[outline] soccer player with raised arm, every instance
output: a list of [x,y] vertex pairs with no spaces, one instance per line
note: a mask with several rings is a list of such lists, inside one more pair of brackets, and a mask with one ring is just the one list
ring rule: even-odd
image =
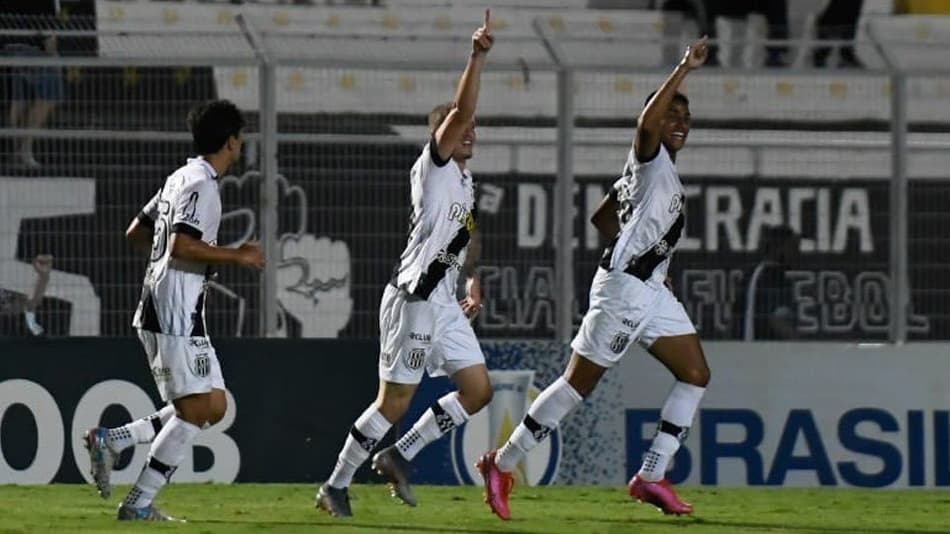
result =
[[126,236],[137,249],[149,252],[149,263],[143,285],[142,295],[133,319],[162,399],[169,404],[151,416],[112,429],[92,428],[83,438],[90,455],[92,475],[102,498],[111,495],[110,474],[120,452],[138,443],[151,443],[147,462],[133,487],[118,509],[118,520],[172,520],[153,505],[154,499],[186,455],[199,432],[222,418],[226,410],[225,387],[219,362],[206,330],[204,310],[207,275],[215,264],[234,264],[255,270],[263,269],[264,260],[259,244],[249,242],[232,249],[215,245],[222,213],[218,179],[240,158],[244,120],[236,105],[224,99],[199,105],[189,113],[188,120],[197,156],[169,176],[162,187],[145,206],[126,231]]
[[[368,459],[377,443],[404,414],[425,371],[431,376],[448,375],[459,389],[436,400],[405,435],[373,457],[372,467],[389,481],[392,495],[412,507],[417,503],[409,484],[409,462],[427,445],[463,424],[490,401],[492,393],[484,357],[470,322],[481,309],[480,285],[474,269],[480,249],[475,220],[476,215],[473,179],[465,164],[471,156],[476,137],[474,119],[482,69],[493,42],[487,10],[483,25],[472,34],[472,51],[452,103],[438,106],[429,114],[430,138],[409,173],[412,208],[407,246],[399,259],[393,277],[383,291],[380,307],[379,391],[376,400],[358,417],[349,432],[332,474],[317,492],[316,505],[334,516],[352,516],[348,488],[357,468]],[[459,303],[455,292],[460,274],[466,275],[466,297]]]
[[684,226],[684,190],[675,167],[676,154],[683,148],[690,128],[689,101],[677,90],[688,72],[703,65],[707,55],[705,38],[693,43],[665,83],[649,98],[638,119],[636,135],[623,172],[592,217],[592,222],[609,241],[592,282],[589,308],[571,345],[573,352],[563,376],[547,387],[535,400],[524,418],[501,449],[484,454],[478,464],[485,483],[486,500],[493,512],[503,519],[511,518],[508,500],[514,481],[512,472],[527,452],[533,449],[592,391],[605,371],[619,361],[633,341],[645,348],[674,374],[675,382],[663,406],[657,432],[639,470],[627,485],[632,498],[653,504],[669,514],[690,514],[692,506],[680,500],[664,476],[669,462],[684,439],[711,376],[694,326],[680,303],[665,284],[669,263]]

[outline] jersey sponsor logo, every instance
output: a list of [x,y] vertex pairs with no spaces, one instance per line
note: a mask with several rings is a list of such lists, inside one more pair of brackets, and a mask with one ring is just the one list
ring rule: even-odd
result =
[[427,342],[431,342],[431,334],[418,333],[414,332],[409,332],[409,339],[416,341]]
[[190,338],[188,342],[189,346],[199,349],[203,349],[209,347],[210,343],[207,338],[203,338],[197,337],[199,338]]
[[444,264],[449,266],[450,268],[461,269],[461,264],[458,259],[458,255],[447,252],[445,249],[441,249],[436,257],[437,261]]
[[621,354],[626,348],[630,340],[630,334],[626,332],[618,332],[613,338],[609,346],[611,351],[617,354]]
[[622,324],[627,327],[632,329],[636,329],[638,325],[638,323],[637,323],[632,320],[627,318],[623,318],[622,320]]
[[458,202],[454,202],[451,206],[449,212],[448,219],[460,223],[471,233],[476,227],[475,219],[472,213],[464,206]]
[[171,371],[169,367],[154,366],[152,369],[152,373],[155,380],[159,381],[168,380],[171,376]]
[[421,368],[425,360],[425,349],[420,348],[410,350],[404,354],[404,362],[409,369],[416,370]]
[[[524,417],[531,402],[542,392],[534,383],[535,371],[522,369],[517,370],[490,370],[489,376],[493,391],[492,400],[487,407],[471,417],[465,425],[456,428],[451,435],[451,455],[457,481],[462,484],[474,484],[481,479],[474,464],[484,451],[501,447]],[[561,458],[562,441],[559,429],[553,428],[544,440],[531,450],[515,468],[520,479],[529,485],[549,485],[556,478]]]
[[672,252],[671,248],[669,244],[665,239],[661,239],[654,247],[654,250],[658,256],[668,256]]

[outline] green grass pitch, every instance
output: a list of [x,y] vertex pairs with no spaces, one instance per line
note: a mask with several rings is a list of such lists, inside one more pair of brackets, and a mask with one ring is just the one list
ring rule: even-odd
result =
[[696,511],[693,517],[667,517],[650,506],[631,501],[623,488],[575,487],[516,488],[511,502],[513,519],[506,523],[495,518],[482,501],[480,487],[415,487],[420,506],[410,509],[391,500],[384,485],[355,485],[351,490],[354,517],[346,520],[333,519],[313,507],[315,485],[251,484],[215,485],[170,484],[159,497],[158,504],[167,514],[188,519],[188,524],[120,523],[114,519],[116,506],[128,487],[116,487],[110,501],[101,500],[90,485],[0,486],[0,533],[54,532],[58,534],[77,532],[123,532],[169,530],[200,533],[278,532],[401,533],[673,533],[686,534],[779,532],[792,533],[873,534],[950,532],[950,495],[949,491],[820,489],[727,489],[681,488],[682,497],[694,504]]

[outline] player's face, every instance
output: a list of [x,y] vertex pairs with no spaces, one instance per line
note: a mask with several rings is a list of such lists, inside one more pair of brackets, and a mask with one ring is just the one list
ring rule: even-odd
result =
[[476,133],[475,124],[473,120],[466,130],[461,143],[455,151],[453,155],[453,159],[458,159],[465,160],[470,159],[473,155],[473,149],[477,138]]
[[238,135],[230,137],[228,140],[228,146],[231,157],[231,165],[239,161],[243,144],[243,133],[238,133]]
[[687,105],[680,100],[674,100],[671,105],[664,118],[661,138],[663,143],[667,150],[674,153],[682,149],[685,144],[691,125],[691,116]]

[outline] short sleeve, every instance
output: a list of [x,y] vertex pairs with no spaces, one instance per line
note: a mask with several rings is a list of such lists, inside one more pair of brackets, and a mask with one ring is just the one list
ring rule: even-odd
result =
[[208,179],[203,179],[190,184],[181,191],[173,208],[172,226],[172,232],[188,235],[196,239],[201,239],[218,222],[220,201],[219,194],[216,182]]
[[137,217],[140,224],[149,227],[154,227],[155,220],[158,218],[158,207],[162,190],[160,188],[143,207]]
[[448,164],[449,160],[447,159],[443,160],[439,154],[438,149],[438,145],[434,136],[432,136],[429,141],[428,146],[429,157],[432,163],[437,167],[443,167]]

